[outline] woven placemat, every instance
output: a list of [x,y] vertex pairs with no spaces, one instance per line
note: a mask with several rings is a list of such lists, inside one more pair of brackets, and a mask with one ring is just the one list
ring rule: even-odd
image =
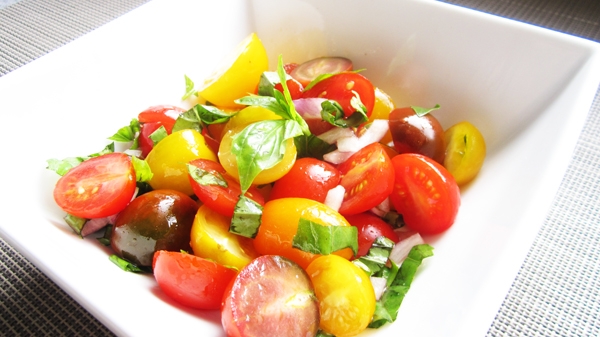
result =
[[[600,96],[597,95],[558,193],[549,214],[489,331],[487,336],[600,336],[600,232],[598,228],[600,219]],[[8,336],[112,336],[111,332],[4,241],[0,240],[0,334]],[[5,74],[59,47],[143,4],[146,0],[119,1],[115,0],[23,0],[0,11],[0,76]],[[525,0],[519,1],[497,0],[461,0],[447,2],[522,21],[600,42],[600,2],[595,0]]]

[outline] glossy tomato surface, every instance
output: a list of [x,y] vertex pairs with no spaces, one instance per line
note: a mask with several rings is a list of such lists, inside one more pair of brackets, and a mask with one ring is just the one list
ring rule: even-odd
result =
[[452,175],[441,165],[428,157],[417,154],[399,154],[392,159],[395,171],[395,177],[394,190],[390,196],[390,200],[395,208],[403,217],[405,224],[422,235],[433,234],[438,234],[448,229],[454,222],[460,206],[460,191]]
[[231,284],[224,297],[222,309],[222,324],[227,335],[232,337],[269,336],[295,337],[300,336],[315,336],[319,326],[319,310],[313,287],[305,271],[295,263],[283,257],[270,255],[266,255],[257,258],[242,270]]
[[154,253],[159,250],[178,251],[190,251],[190,233],[197,208],[196,202],[183,193],[173,190],[154,190],[135,198],[117,217],[111,233],[111,247],[119,256],[139,266],[151,266]]
[[[300,218],[308,220],[324,226],[350,226],[346,219],[336,211],[321,203],[310,199],[300,198],[284,198],[268,201],[265,205],[263,210],[262,221],[258,232],[253,242],[257,252],[260,254],[280,255],[292,260],[304,268],[319,255],[303,251],[292,246],[293,239],[298,229],[298,225]],[[345,249],[332,253],[349,259],[354,255],[350,248]]]
[[152,106],[138,114],[138,121],[143,124],[146,123],[153,123],[157,122],[161,123],[169,134],[172,132],[172,129],[177,119],[181,113],[185,112],[185,109],[176,106],[170,105],[159,105],[155,106]]
[[486,154],[486,144],[483,136],[479,130],[472,124],[466,121],[464,121],[454,125],[445,131],[446,152],[446,156],[443,164],[453,176],[459,186],[467,183],[474,179],[483,165]]
[[359,247],[357,257],[363,256],[367,254],[373,243],[378,237],[386,237],[396,243],[399,241],[399,237],[393,229],[390,224],[389,224],[377,216],[369,212],[345,216],[349,223],[358,228],[358,245]]
[[378,143],[373,143],[363,148],[354,154],[344,162],[338,166],[342,177],[340,184],[345,188],[345,196],[339,211],[343,215],[362,213],[378,205],[386,199],[392,191],[394,180],[394,170],[391,161],[382,145]]
[[444,162],[445,151],[444,130],[436,118],[429,113],[424,116],[418,116],[411,107],[394,109],[389,115],[389,126],[395,149],[400,153],[418,153],[429,157],[441,164]]
[[324,98],[334,100],[340,104],[344,111],[345,116],[348,117],[357,110],[352,107],[351,100],[355,98],[355,94],[358,94],[360,100],[367,110],[367,116],[371,116],[375,101],[375,94],[374,87],[370,81],[361,74],[350,72],[344,72],[329,77],[318,82],[313,86],[304,91],[302,97],[307,98]]
[[110,153],[87,160],[70,170],[58,180],[53,192],[53,196],[58,206],[66,212],[79,217],[88,219],[105,217],[116,214],[125,208],[135,193],[136,185],[136,179],[133,165],[129,156],[122,153]]
[[310,199],[321,202],[324,202],[329,190],[335,187],[339,184],[341,177],[339,170],[329,163],[313,158],[306,157],[298,159],[287,174],[275,182],[270,194],[270,199],[288,198],[293,197]]
[[313,80],[322,75],[353,71],[353,64],[351,60],[343,57],[333,57],[329,56],[327,57],[321,57],[309,60],[301,64],[289,67],[292,69],[286,70],[292,77],[298,81],[305,87],[309,85]]
[[[188,164],[208,175],[207,179],[203,179],[204,183],[196,181],[191,174],[189,177],[190,182],[195,194],[200,201],[215,211],[225,216],[232,217],[237,203],[241,194],[241,189],[238,181],[229,175],[220,163],[211,160],[203,159],[195,159]],[[264,199],[261,193],[255,187],[251,187],[246,193],[245,196],[253,200],[259,204],[264,206]],[[212,177],[216,178],[217,182]]]
[[228,285],[238,273],[235,270],[227,268],[212,261],[201,258],[194,255],[185,253],[160,250],[154,254],[153,263],[153,274],[161,290],[171,298],[179,303],[192,308],[201,309],[220,309],[223,296]]

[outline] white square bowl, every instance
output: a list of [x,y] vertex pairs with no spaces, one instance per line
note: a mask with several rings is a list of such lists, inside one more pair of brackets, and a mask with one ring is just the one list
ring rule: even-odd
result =
[[488,156],[479,177],[462,191],[462,205],[454,226],[444,234],[426,239],[435,247],[435,255],[424,264],[402,306],[396,322],[364,335],[387,336],[484,336],[544,220],[562,178],[600,80],[600,49],[597,43],[438,2],[409,0],[294,0],[218,1],[155,0],[0,79],[0,106],[4,128],[3,164],[0,168],[0,185],[9,196],[0,206],[4,218],[0,225],[0,234],[115,333],[126,336],[198,334],[204,336],[223,336],[218,313],[184,309],[163,296],[151,276],[124,273],[108,261],[109,250],[90,239],[82,240],[69,231],[51,197],[55,174],[44,169],[46,159],[88,154],[104,147],[105,139],[147,107],[156,104],[180,104],[185,74],[200,83],[249,32],[257,32],[269,53],[273,70],[279,54],[288,62],[300,62],[321,55],[348,56],[377,85],[394,98],[396,105],[443,106],[435,114],[445,128],[465,119],[479,127],[488,144]]

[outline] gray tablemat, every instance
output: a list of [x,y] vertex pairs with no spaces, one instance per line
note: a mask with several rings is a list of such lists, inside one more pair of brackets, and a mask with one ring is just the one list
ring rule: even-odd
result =
[[[600,335],[600,220],[600,96],[597,94],[565,176],[548,215],[489,331],[487,336],[596,336]],[[4,241],[0,240],[0,334],[8,336],[60,336],[112,336],[111,332]],[[24,0],[0,10],[0,76],[5,74],[116,18],[147,1],[143,0],[118,1],[114,0]],[[600,0],[528,0],[520,1],[498,0],[461,0],[447,2],[526,22],[600,42]]]

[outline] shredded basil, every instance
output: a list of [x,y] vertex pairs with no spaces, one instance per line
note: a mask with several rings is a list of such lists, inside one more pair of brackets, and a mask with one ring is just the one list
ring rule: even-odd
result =
[[415,113],[416,114],[421,117],[425,116],[426,115],[432,111],[436,110],[440,108],[440,106],[441,105],[437,104],[432,108],[426,108],[415,106],[411,106],[411,107]]
[[315,254],[319,254],[326,255],[345,248],[351,248],[356,256],[358,249],[358,232],[356,226],[327,226],[319,224],[303,218],[301,218],[298,224],[298,228],[292,242],[292,246],[301,250]]
[[324,153],[325,154],[335,150],[337,145],[333,144],[329,144],[318,137],[312,134],[307,136],[303,135],[295,137],[294,140],[296,146],[297,152],[297,158],[310,157],[323,160]]
[[212,185],[227,188],[228,186],[227,182],[218,171],[216,175],[196,166],[187,163],[188,172],[191,178],[199,184],[203,186],[208,186]]
[[113,254],[109,256],[109,260],[123,270],[128,272],[141,273],[149,272],[150,271],[146,269],[148,268],[143,268],[136,265],[114,254]]
[[57,159],[47,159],[47,169],[54,171],[61,176],[65,175],[69,170],[87,160],[91,158],[100,156],[104,154],[113,153],[114,151],[114,142],[112,142],[99,152],[83,157],[71,157],[59,160]]
[[152,141],[154,146],[160,142],[162,140],[168,136],[168,134],[166,128],[162,125],[152,133],[149,136],[149,137]]
[[370,276],[377,276],[381,277],[384,276],[385,270],[391,251],[394,246],[394,242],[384,236],[379,236],[374,242],[366,255],[352,261],[356,265],[363,270]]
[[230,226],[230,232],[249,238],[254,238],[258,232],[261,221],[263,207],[251,199],[242,195],[236,204]]
[[[368,120],[365,110],[356,110],[353,114],[346,118],[343,109],[339,103],[335,101],[331,100],[326,100],[321,103],[321,116],[323,120],[337,127],[346,128],[357,127]],[[359,104],[363,107],[362,103]]]
[[69,225],[76,234],[81,235],[81,232],[84,226],[87,221],[87,219],[82,218],[75,216],[71,214],[66,214],[64,218],[65,222]]
[[138,158],[134,156],[131,156],[132,160],[132,163],[134,167],[134,170],[136,174],[136,182],[145,183],[149,182],[152,178],[153,174],[150,167],[146,161]]
[[194,82],[186,75],[184,75],[185,81],[185,93],[182,97],[181,100],[183,101],[187,99],[192,96],[192,95],[197,96],[197,92],[194,88]]

